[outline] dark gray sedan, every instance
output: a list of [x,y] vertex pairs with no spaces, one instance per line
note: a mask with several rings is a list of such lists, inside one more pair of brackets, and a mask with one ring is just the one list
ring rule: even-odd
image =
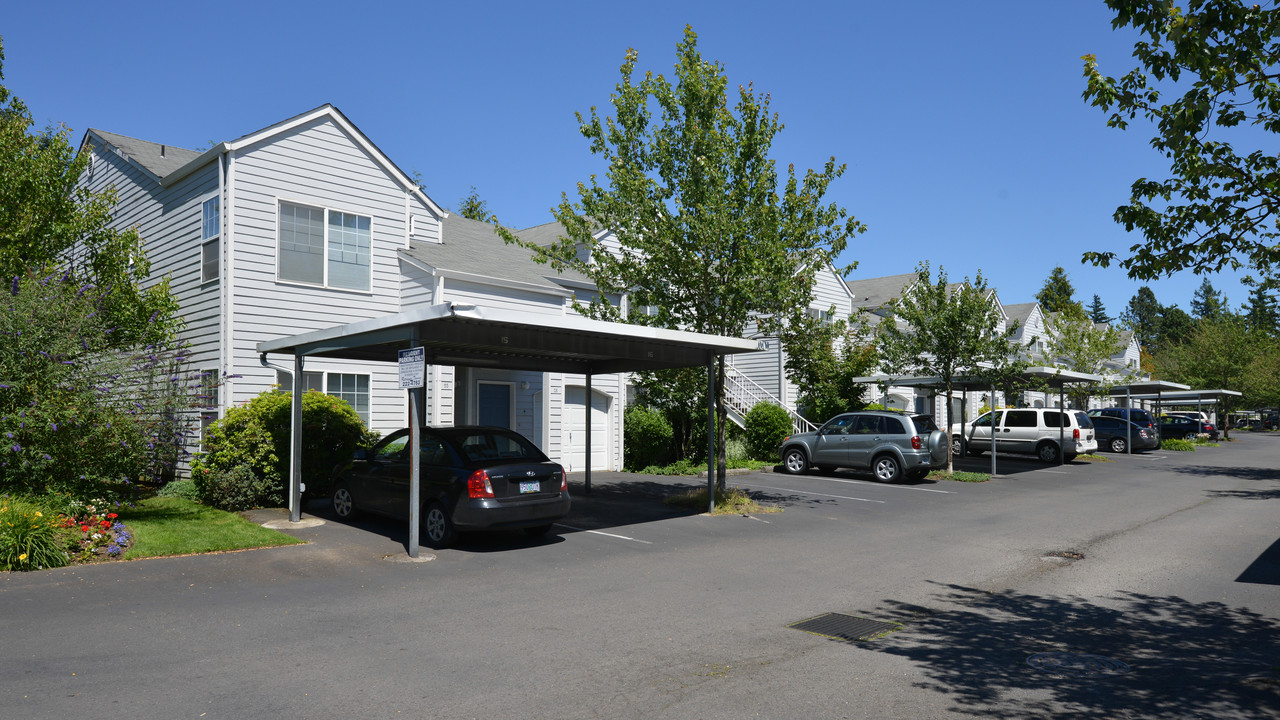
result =
[[780,448],[783,470],[793,474],[804,473],[812,466],[827,471],[840,467],[870,471],[882,482],[895,482],[904,478],[912,480],[924,478],[931,470],[946,468],[947,437],[928,415],[910,415],[885,411],[865,411],[836,416],[815,431],[785,437]]
[[[567,515],[571,504],[564,470],[524,437],[512,431],[494,427],[457,427],[420,430],[420,468],[421,526],[424,539],[431,547],[442,548],[453,543],[459,531],[521,529],[532,536],[546,534],[553,522]],[[358,451],[351,462],[337,470],[332,493],[332,507],[339,518],[347,518],[360,511],[405,519],[409,516],[410,437],[408,428],[387,435],[371,449]]]

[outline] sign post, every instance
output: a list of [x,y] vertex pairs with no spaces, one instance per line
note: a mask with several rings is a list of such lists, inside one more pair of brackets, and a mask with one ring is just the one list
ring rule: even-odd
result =
[[420,429],[419,412],[416,389],[424,387],[425,365],[425,352],[422,346],[398,351],[399,379],[400,388],[408,390],[409,408],[409,450],[410,454],[409,501],[409,532],[408,551],[411,558],[417,559],[419,555],[420,507]]

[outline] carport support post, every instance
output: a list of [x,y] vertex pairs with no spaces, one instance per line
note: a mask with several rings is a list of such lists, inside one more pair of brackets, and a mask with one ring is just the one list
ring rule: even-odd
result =
[[716,463],[715,448],[716,431],[715,422],[715,355],[709,353],[707,363],[707,391],[708,405],[707,428],[707,450],[708,456],[707,469],[708,514],[714,512],[715,505],[714,494],[716,479],[715,467]]
[[1065,425],[1066,419],[1065,394],[1065,383],[1060,385],[1060,400],[1059,404],[1060,416],[1059,422],[1060,430],[1059,457],[1059,462],[1060,466],[1065,464]]
[[409,442],[410,456],[409,485],[409,530],[408,555],[416,560],[419,556],[420,532],[420,453],[419,388],[408,389],[410,438]]
[[[1126,448],[1126,454],[1132,454],[1132,424],[1133,420],[1132,411],[1132,395],[1131,385],[1126,385],[1126,407],[1128,411],[1125,415],[1130,424],[1126,426],[1126,433],[1127,437]],[[1158,432],[1158,427],[1153,425],[1153,433]]]
[[592,441],[592,419],[591,415],[592,403],[592,375],[589,369],[585,374],[585,401],[584,405],[585,419],[585,469],[584,494],[589,494],[591,489]]
[[295,352],[291,402],[291,419],[290,436],[291,442],[289,503],[290,521],[295,523],[300,522],[302,482],[301,478],[300,461],[302,450],[302,409],[304,356]]
[[991,389],[991,440],[991,477],[997,476],[996,439],[996,435],[998,428],[996,421],[997,417],[996,384],[994,380]]

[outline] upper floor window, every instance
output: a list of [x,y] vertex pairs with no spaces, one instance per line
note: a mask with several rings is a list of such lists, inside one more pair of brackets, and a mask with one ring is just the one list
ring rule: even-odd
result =
[[283,280],[354,290],[369,290],[371,274],[371,221],[370,217],[281,202],[279,214],[278,277]]
[[215,196],[204,202],[202,212],[201,255],[201,283],[208,282],[218,279],[220,272],[220,198]]

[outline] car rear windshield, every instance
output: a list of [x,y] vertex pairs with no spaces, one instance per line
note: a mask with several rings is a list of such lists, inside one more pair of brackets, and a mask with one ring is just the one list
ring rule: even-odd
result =
[[519,434],[492,430],[460,430],[447,435],[452,444],[456,447],[466,462],[473,463],[489,461],[510,462],[528,461],[533,462],[546,462],[547,458],[538,448]]
[[916,415],[911,417],[918,433],[930,433],[938,429],[933,417],[929,415]]

